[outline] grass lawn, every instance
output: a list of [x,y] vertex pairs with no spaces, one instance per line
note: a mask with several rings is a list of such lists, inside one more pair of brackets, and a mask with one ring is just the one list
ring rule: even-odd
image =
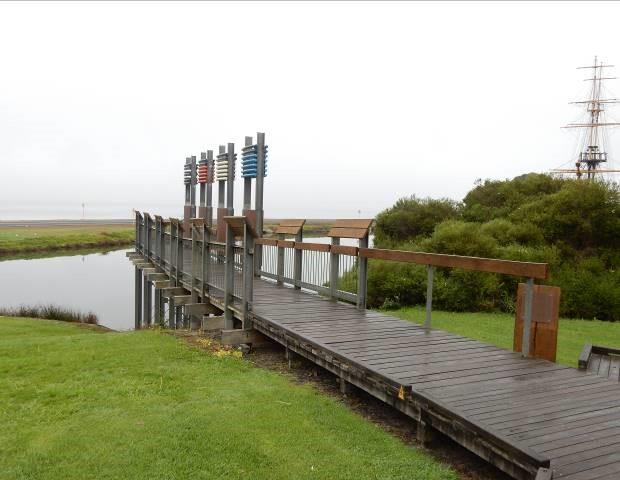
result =
[[42,226],[32,227],[4,228],[0,229],[0,254],[4,255],[25,252],[45,251],[72,248],[107,247],[130,245],[134,240],[134,225],[84,225],[82,226],[52,226],[48,227]]
[[[438,311],[432,311],[432,327],[492,344],[503,348],[512,349],[513,341],[514,315],[499,313],[458,313]],[[598,344],[612,347],[620,348],[620,323],[591,320],[560,319],[558,334],[557,362],[562,364],[576,367],[578,358],[584,343]],[[406,307],[396,310],[389,310],[389,314],[420,324],[425,320],[425,309],[421,307]]]
[[258,368],[239,358],[190,348],[177,339],[159,332],[101,333],[87,328],[61,322],[0,317],[0,478],[5,479],[201,479],[205,478],[256,479],[457,479],[456,474],[419,451],[409,447],[347,409],[336,400],[321,394],[310,387],[293,384],[283,376]]

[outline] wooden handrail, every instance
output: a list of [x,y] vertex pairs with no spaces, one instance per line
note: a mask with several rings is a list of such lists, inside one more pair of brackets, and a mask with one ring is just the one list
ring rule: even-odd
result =
[[486,258],[418,252],[368,248],[361,248],[359,254],[360,256],[372,259],[411,263],[440,267],[461,268],[472,270],[541,279],[548,279],[548,264],[542,263],[525,262]]

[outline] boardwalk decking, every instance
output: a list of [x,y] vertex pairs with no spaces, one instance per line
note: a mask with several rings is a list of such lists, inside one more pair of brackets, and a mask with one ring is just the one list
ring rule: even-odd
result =
[[[332,301],[313,293],[277,285],[274,281],[255,278],[251,320],[254,328],[287,348],[359,387],[413,418],[422,433],[438,430],[517,479],[620,480],[620,383],[587,371],[563,366],[543,360],[524,358],[520,354],[464,337],[433,329],[427,330],[420,326],[377,312],[357,309],[353,305]],[[208,300],[223,311],[222,291],[213,290]],[[187,291],[191,291],[191,277],[182,276],[180,282]],[[184,271],[190,270],[191,260],[187,255],[184,259]],[[213,265],[212,275],[219,275],[223,265]],[[171,273],[168,265],[164,262],[160,267],[165,274]],[[241,318],[241,309],[233,308],[236,317]]]
[[[549,458],[554,477],[570,480],[620,479],[620,387],[617,383],[583,371],[542,360],[525,359],[519,354],[467,338],[436,330],[425,331],[422,327],[378,312],[358,310],[350,305],[333,302],[316,295],[276,285],[270,281],[256,280],[253,311],[255,328],[293,351],[310,359],[411,415],[426,422],[518,478],[533,478],[530,466]],[[404,401],[394,400],[393,390],[402,385],[411,386]]]

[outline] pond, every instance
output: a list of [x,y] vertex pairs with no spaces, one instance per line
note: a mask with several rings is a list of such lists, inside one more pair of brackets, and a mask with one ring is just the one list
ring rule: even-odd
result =
[[[45,258],[0,261],[0,306],[10,307],[53,304],[85,312],[93,312],[98,316],[100,325],[116,330],[129,330],[134,328],[134,267],[124,254],[132,249],[122,249],[113,251],[82,254],[74,254]],[[307,237],[306,242],[329,243],[329,237]],[[355,244],[354,240],[343,239],[342,244]]]
[[117,330],[125,330],[132,329],[134,324],[134,285],[133,266],[125,256],[126,249],[114,251],[22,260],[8,260],[0,262],[0,305],[4,307],[16,307],[21,305],[52,304],[85,312],[91,311],[97,315],[101,325]]

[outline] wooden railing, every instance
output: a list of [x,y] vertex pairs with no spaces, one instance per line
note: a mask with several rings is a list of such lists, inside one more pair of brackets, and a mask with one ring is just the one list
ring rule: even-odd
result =
[[[529,357],[530,339],[532,324],[534,279],[548,279],[549,273],[548,264],[466,256],[371,248],[340,245],[338,241],[327,244],[313,243],[270,238],[258,238],[255,243],[263,245],[263,257],[259,272],[261,276],[274,280],[279,284],[285,284],[317,292],[327,296],[334,300],[342,300],[357,304],[361,308],[365,308],[368,269],[365,262],[369,259],[425,265],[427,269],[426,312],[424,326],[430,329],[431,325],[434,278],[435,268],[457,268],[526,278],[526,283],[524,307],[522,353]],[[352,223],[343,223],[331,230],[350,236],[364,237],[362,232],[352,230]],[[341,288],[343,281],[351,286],[351,275],[356,275],[355,289]]]
[[[226,328],[232,328],[234,303],[240,302],[244,327],[250,328],[250,315],[253,298],[253,276],[260,276],[297,289],[305,289],[327,296],[333,300],[343,300],[355,304],[362,309],[366,306],[368,259],[418,264],[427,266],[427,283],[425,328],[431,327],[434,274],[436,268],[457,268],[527,278],[524,300],[522,354],[529,356],[533,301],[534,279],[548,279],[549,273],[547,264],[444,254],[368,248],[369,220],[345,220],[337,222],[330,232],[331,244],[303,242],[303,219],[284,222],[276,231],[279,238],[255,238],[256,233],[244,217],[225,217],[226,242],[215,242],[213,229],[201,219],[190,220],[191,236],[186,238],[181,220],[176,219],[164,220],[160,217],[136,212],[136,251],[142,254],[145,260],[154,264],[169,276],[169,288],[189,286],[193,304],[209,295],[222,298]],[[359,246],[340,245],[340,236],[359,240]],[[175,309],[171,306],[169,325],[176,326]],[[136,292],[142,289],[142,278],[136,272]],[[155,322],[162,323],[161,310],[155,307]],[[151,303],[150,290],[145,289],[144,305]],[[162,293],[155,289],[155,304],[160,306]],[[261,252],[260,258],[254,259],[255,244]],[[183,264],[186,254],[191,260],[191,268]],[[150,318],[145,308],[145,322],[150,323]],[[295,240],[287,240],[285,235],[293,235]],[[136,305],[136,319],[141,315]]]

